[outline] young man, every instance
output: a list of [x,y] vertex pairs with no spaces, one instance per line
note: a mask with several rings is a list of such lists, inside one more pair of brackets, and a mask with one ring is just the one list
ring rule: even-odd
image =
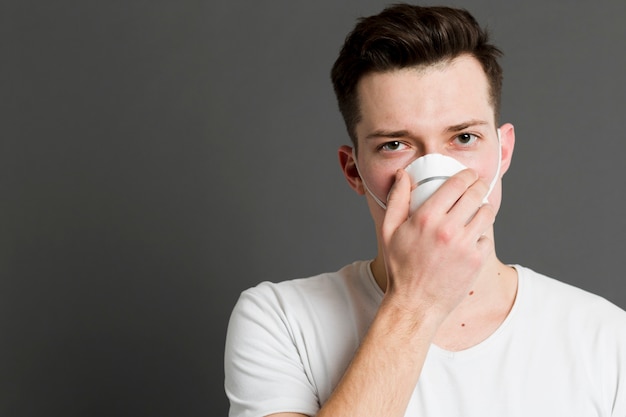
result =
[[[231,317],[225,354],[226,390],[231,402],[231,416],[353,416],[357,417],[446,416],[626,416],[626,312],[603,299],[541,275],[519,265],[505,265],[495,256],[493,225],[501,200],[501,178],[509,167],[516,138],[512,124],[497,125],[502,75],[497,59],[500,55],[471,15],[463,10],[396,5],[361,21],[347,39],[332,71],[332,80],[353,146],[339,148],[339,160],[346,180],[357,193],[366,196],[378,240],[378,255],[371,261],[354,262],[337,272],[275,284],[264,283],[243,293]],[[451,177],[415,211],[409,208],[415,186],[404,168],[418,158],[437,153],[453,158],[468,168]]]

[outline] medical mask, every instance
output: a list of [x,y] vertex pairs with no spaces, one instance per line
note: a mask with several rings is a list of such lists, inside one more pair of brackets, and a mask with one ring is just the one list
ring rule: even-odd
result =
[[[410,206],[410,213],[412,213],[420,206],[449,178],[467,167],[455,159],[441,154],[427,154],[415,160],[405,168],[411,179],[414,188],[411,193]],[[500,129],[497,130],[498,140],[498,160],[496,173],[490,184],[488,191],[482,203],[488,203],[488,198],[495,186],[500,175],[501,163]],[[357,164],[356,168],[362,180],[365,189],[382,208],[386,210],[386,204],[371,191],[367,186],[363,177],[360,173]]]
[[441,154],[427,154],[415,160],[405,168],[411,179],[414,188],[411,193],[410,206],[410,213],[412,213],[420,206],[449,178],[467,167],[455,159]]

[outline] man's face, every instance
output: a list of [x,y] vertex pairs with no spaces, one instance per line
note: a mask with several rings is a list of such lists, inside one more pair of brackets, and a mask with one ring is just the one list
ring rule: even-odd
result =
[[[427,153],[438,153],[455,158],[466,166],[475,170],[486,184],[490,183],[496,174],[498,163],[498,141],[493,107],[490,103],[488,82],[485,73],[476,59],[466,54],[453,60],[426,67],[401,69],[389,72],[368,74],[359,81],[358,88],[361,119],[356,126],[358,145],[358,165],[365,181],[371,192],[384,201],[393,183],[395,172]],[[488,200],[497,208],[500,202],[500,180]],[[375,213],[377,204],[370,205]]]

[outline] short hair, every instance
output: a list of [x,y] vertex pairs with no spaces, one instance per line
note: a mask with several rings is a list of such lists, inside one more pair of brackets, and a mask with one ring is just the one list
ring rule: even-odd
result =
[[497,60],[503,53],[489,42],[488,32],[482,28],[467,10],[447,7],[423,7],[405,4],[396,4],[386,8],[379,14],[359,19],[353,31],[348,34],[338,57],[331,70],[331,77],[338,104],[352,142],[357,147],[355,127],[361,118],[358,97],[357,86],[362,77],[373,72],[383,72],[410,67],[426,66],[453,59],[464,54],[468,54],[478,60],[488,79],[490,103],[494,110],[496,122],[499,118],[502,83],[502,69]]

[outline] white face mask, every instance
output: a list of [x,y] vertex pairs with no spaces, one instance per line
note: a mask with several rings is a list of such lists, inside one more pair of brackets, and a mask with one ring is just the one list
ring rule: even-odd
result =
[[[427,154],[415,160],[405,168],[410,177],[415,188],[411,191],[410,210],[411,214],[420,206],[449,178],[467,167],[455,159],[441,154]],[[490,195],[500,175],[501,163],[500,129],[497,130],[498,140],[498,160],[496,173],[490,184],[488,191],[482,203],[487,203]],[[363,182],[364,188],[381,207],[386,210],[386,204],[371,191],[367,186],[363,177],[360,172],[356,161],[356,157],[353,150],[353,155],[357,171]]]

